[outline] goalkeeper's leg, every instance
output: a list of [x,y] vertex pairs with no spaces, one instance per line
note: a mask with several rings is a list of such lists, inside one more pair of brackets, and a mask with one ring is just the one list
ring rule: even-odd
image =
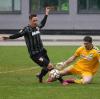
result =
[[83,73],[82,79],[78,79],[74,80],[75,83],[80,84],[87,84],[91,83],[93,77],[91,73],[85,73],[85,76]]
[[82,72],[82,76],[81,74],[82,78],[83,79],[69,79],[63,81],[65,82],[71,83],[82,84],[87,84],[91,83],[93,76],[91,72]]

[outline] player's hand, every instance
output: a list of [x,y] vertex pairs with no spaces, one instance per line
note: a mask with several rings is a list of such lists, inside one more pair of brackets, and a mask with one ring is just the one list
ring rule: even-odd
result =
[[61,63],[57,63],[56,66],[57,69],[62,69],[64,66],[64,62],[59,62]]
[[3,35],[2,40],[8,40],[10,38],[8,36],[4,36]]
[[46,13],[45,11],[46,15],[48,15],[50,11],[50,7],[46,7]]
[[0,40],[3,41],[1,40],[5,40],[9,39],[9,36],[0,35]]

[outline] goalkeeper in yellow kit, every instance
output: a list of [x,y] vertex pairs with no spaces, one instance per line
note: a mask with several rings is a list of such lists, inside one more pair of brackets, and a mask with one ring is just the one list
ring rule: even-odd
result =
[[92,42],[92,38],[89,36],[85,36],[83,40],[84,44],[83,46],[79,47],[76,51],[73,56],[72,56],[67,60],[65,62],[61,62],[57,64],[58,68],[60,65],[60,67],[64,67],[68,65],[74,61],[78,58],[79,58],[75,63],[74,65],[69,66],[64,69],[60,71],[60,75],[63,76],[71,74],[76,74],[81,76],[81,79],[63,80],[63,85],[65,85],[69,83],[73,83],[86,84],[91,82],[94,74],[97,72],[99,64],[100,58],[99,50],[95,47],[93,46]]

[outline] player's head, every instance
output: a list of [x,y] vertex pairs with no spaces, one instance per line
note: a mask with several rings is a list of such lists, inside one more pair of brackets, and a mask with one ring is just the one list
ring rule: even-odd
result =
[[29,20],[30,24],[32,27],[36,27],[38,22],[38,19],[36,14],[30,14],[29,16]]
[[93,47],[92,42],[92,37],[88,36],[85,36],[83,40],[85,48],[88,50],[89,50]]

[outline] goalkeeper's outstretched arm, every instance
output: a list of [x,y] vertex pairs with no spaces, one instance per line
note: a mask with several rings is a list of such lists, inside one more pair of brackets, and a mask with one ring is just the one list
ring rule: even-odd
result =
[[58,67],[62,68],[68,65],[74,61],[74,60],[78,57],[74,55],[70,57],[70,58],[63,62],[57,63],[57,67]]
[[73,56],[69,58],[69,59],[64,62],[64,66],[69,65],[71,63],[75,60],[76,60],[77,56],[73,55]]

